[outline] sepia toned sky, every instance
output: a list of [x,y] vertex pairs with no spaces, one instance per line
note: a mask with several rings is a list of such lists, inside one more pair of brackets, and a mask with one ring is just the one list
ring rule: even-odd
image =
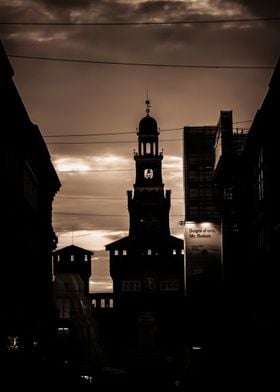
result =
[[[232,110],[235,127],[248,128],[265,95],[272,72],[270,68],[237,68],[235,66],[274,67],[280,54],[280,4],[278,0],[179,0],[175,1],[105,0],[0,0],[0,36],[15,72],[14,80],[32,121],[38,125],[44,137],[62,185],[54,201],[53,224],[59,239],[58,247],[74,244],[94,251],[93,274],[91,289],[96,291],[110,289],[111,282],[108,278],[108,258],[103,246],[127,234],[128,222],[126,191],[132,189],[135,177],[133,151],[137,144],[136,129],[145,112],[145,101],[148,93],[151,103],[151,115],[156,118],[160,131],[160,148],[164,149],[163,174],[165,189],[172,189],[170,223],[172,234],[182,237],[182,227],[177,223],[184,218],[182,164],[182,128],[187,125],[216,125],[221,110]],[[195,23],[173,23],[191,20]]]

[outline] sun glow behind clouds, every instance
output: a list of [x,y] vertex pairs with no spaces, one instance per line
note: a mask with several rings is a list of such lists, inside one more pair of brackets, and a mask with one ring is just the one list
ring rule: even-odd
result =
[[104,154],[104,155],[93,157],[93,161],[96,166],[100,166],[103,168],[111,168],[113,167],[120,168],[128,165],[131,166],[131,159],[128,160],[127,158],[118,155],[110,154]]
[[77,171],[81,172],[90,170],[91,169],[90,165],[85,161],[87,160],[76,158],[60,158],[56,160],[55,160],[54,164],[57,171],[65,172],[70,171]]
[[93,277],[93,280],[90,280],[90,292],[98,292],[96,293],[102,292],[100,293],[107,292],[112,292],[113,284],[112,285],[112,280],[108,279],[102,279],[102,277],[97,276],[96,278],[101,280],[95,280]]
[[72,171],[83,172],[94,170],[127,169],[131,169],[131,160],[123,156],[111,154],[102,154],[104,155],[90,156],[86,156],[82,158],[78,157],[57,157],[54,161],[54,165],[57,171],[62,172]]
[[30,42],[41,43],[53,41],[62,41],[67,39],[67,34],[63,32],[55,32],[50,33],[44,32],[34,32],[36,31],[25,32],[19,31],[21,32],[14,32],[9,35],[10,38],[14,40],[21,39],[23,36],[25,40],[29,40]]
[[110,277],[109,266],[109,259],[108,252],[105,251],[105,245],[120,237],[124,236],[128,233],[124,231],[100,230],[77,230],[73,232],[70,231],[62,233],[58,235],[59,241],[58,248],[62,248],[73,244],[82,248],[93,251],[94,254],[92,260],[92,274],[90,278],[90,292],[112,292],[112,281]]
[[115,232],[111,230],[76,230],[74,231],[69,231],[58,234],[58,248],[60,248],[73,244],[86,249],[90,250],[94,249],[101,250],[105,250],[105,245],[116,239],[120,238],[126,234],[126,231],[117,231]]
[[182,157],[176,156],[175,156],[168,155],[164,156],[164,167],[170,169],[175,169],[182,170]]
[[206,13],[210,15],[217,16],[227,16],[242,15],[242,11],[241,7],[235,4],[234,8],[228,4],[224,4],[223,8],[221,2],[217,2],[216,4],[213,0],[189,0],[189,5],[188,3],[189,8],[198,13],[199,14],[204,14]]
[[[166,186],[170,188],[171,189],[173,189],[179,185],[182,187],[182,182],[178,183],[177,180],[183,178],[183,166],[182,157],[168,155],[164,157],[164,169],[163,176],[166,183]],[[176,182],[173,181],[176,179]]]

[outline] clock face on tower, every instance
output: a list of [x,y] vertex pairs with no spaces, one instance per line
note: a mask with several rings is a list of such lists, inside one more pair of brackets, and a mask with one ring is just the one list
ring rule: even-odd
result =
[[152,179],[153,177],[153,170],[150,168],[148,168],[144,170],[144,175],[145,179]]

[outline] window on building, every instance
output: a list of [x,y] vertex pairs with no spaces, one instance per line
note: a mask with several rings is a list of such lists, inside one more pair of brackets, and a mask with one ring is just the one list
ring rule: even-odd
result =
[[148,249],[147,254],[147,255],[151,256],[149,255],[152,255],[152,250],[150,249]]
[[70,317],[70,300],[67,298],[59,298],[61,299],[57,299],[56,304],[57,309],[59,313],[59,319],[69,319]]
[[127,250],[123,250],[123,255],[127,256],[125,255],[127,255]]
[[232,200],[233,198],[233,190],[231,186],[227,185],[225,185],[223,195],[224,200]]
[[258,197],[259,201],[263,200],[264,194],[264,168],[263,151],[263,147],[261,146],[259,150],[258,157],[257,177],[258,179]]
[[59,335],[63,335],[65,336],[70,335],[70,331],[68,327],[58,327],[57,330],[57,334]]
[[178,291],[180,288],[180,283],[179,279],[165,279],[160,281],[160,290],[163,291]]
[[86,253],[84,256],[84,261],[88,261],[88,255]]
[[109,307],[112,308],[113,308],[113,298],[110,298],[109,301]]
[[176,249],[173,249],[173,255],[176,255],[177,253]]
[[20,350],[19,337],[20,336],[8,336],[7,349],[9,351],[18,351]]
[[24,196],[27,201],[29,204],[33,209],[33,210],[37,211],[39,202],[38,199],[39,199],[38,192],[38,181],[34,172],[32,169],[30,164],[26,161],[25,162],[23,174],[23,190]]
[[156,288],[156,279],[154,275],[149,275],[145,276],[145,289],[149,291],[154,291]]
[[139,280],[122,280],[121,285],[121,290],[124,292],[139,292],[141,289],[141,281]]
[[114,250],[114,254],[115,256],[119,255],[119,251],[118,250]]
[[105,300],[103,297],[101,300],[101,308],[105,308],[106,304],[105,305]]
[[73,262],[74,261],[74,257],[73,253],[70,257],[71,262]]
[[259,233],[259,247],[260,251],[262,249],[264,249],[265,243],[265,229],[263,225],[261,228],[260,226]]

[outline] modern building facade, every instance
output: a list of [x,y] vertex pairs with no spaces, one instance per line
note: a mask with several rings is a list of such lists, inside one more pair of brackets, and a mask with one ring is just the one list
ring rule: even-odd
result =
[[280,236],[280,212],[279,199],[280,195],[279,184],[279,157],[278,144],[280,88],[280,61],[278,61],[269,84],[268,90],[261,106],[257,112],[248,133],[243,154],[243,179],[241,192],[242,198],[241,212],[242,216],[241,228],[242,232],[242,246],[245,251],[245,255],[247,274],[247,283],[249,299],[251,310],[257,319],[271,320],[276,319],[275,309],[278,305],[279,287],[277,280],[277,270],[278,251]]
[[213,126],[189,127],[184,127],[184,163],[185,185],[185,233],[186,261],[189,326],[188,335],[190,346],[190,367],[202,366],[202,358],[207,358],[204,371],[208,378],[217,385],[224,385],[224,378],[233,377],[233,368],[238,361],[238,350],[231,347],[238,347],[240,332],[236,327],[237,319],[235,315],[237,306],[237,297],[242,298],[243,293],[242,286],[244,278],[242,249],[240,245],[241,205],[240,185],[243,180],[241,157],[246,136],[246,132],[233,129],[232,111],[221,111],[217,125]]
[[214,320],[217,311],[222,279],[221,227],[219,212],[215,203],[213,181],[213,173],[215,160],[214,149],[217,126],[184,127],[184,180],[185,202],[185,244],[186,266],[186,282],[188,302],[188,310],[190,317],[190,340],[201,342],[206,339],[210,329],[205,327],[210,319]]
[[[231,291],[235,299],[239,298],[239,307],[243,305],[247,312],[263,315],[272,311],[271,307],[275,298],[274,291],[277,285],[272,283],[275,275],[275,266],[273,261],[277,256],[279,211],[277,174],[279,165],[277,146],[278,136],[276,130],[279,122],[278,115],[280,68],[278,63],[271,79],[268,91],[260,108],[257,112],[249,130],[245,132],[240,130],[232,131],[232,126],[220,126],[217,130],[215,149],[216,153],[214,180],[216,199],[221,215],[223,226],[223,251],[225,284],[232,287]],[[242,289],[239,295],[237,289]]]
[[215,139],[217,126],[197,126],[193,127],[187,126],[184,129],[184,179],[185,201],[185,220],[196,222],[220,222],[220,215],[218,210],[214,201],[213,176],[214,160],[214,151]]
[[227,305],[232,311],[237,305],[237,298],[244,299],[244,267],[240,250],[241,232],[241,206],[242,200],[241,191],[244,171],[242,155],[247,134],[247,130],[233,128],[232,111],[221,111],[220,118],[217,129],[214,149],[215,151],[215,160],[213,178],[213,182],[215,194],[215,200],[221,216],[223,268],[224,293],[227,297]]
[[[216,159],[214,177],[217,204],[221,213],[223,240],[224,282],[229,325],[228,329],[229,337],[227,342],[232,341],[231,364],[239,362],[240,374],[256,383],[275,379],[276,371],[274,361],[276,342],[278,338],[277,310],[279,293],[278,276],[278,246],[280,238],[279,223],[280,219],[279,198],[279,176],[278,143],[280,88],[280,65],[278,61],[269,84],[269,88],[261,105],[254,118],[251,126],[247,132],[232,131],[230,124],[218,127],[216,139]],[[242,355],[239,354],[242,347]]]

